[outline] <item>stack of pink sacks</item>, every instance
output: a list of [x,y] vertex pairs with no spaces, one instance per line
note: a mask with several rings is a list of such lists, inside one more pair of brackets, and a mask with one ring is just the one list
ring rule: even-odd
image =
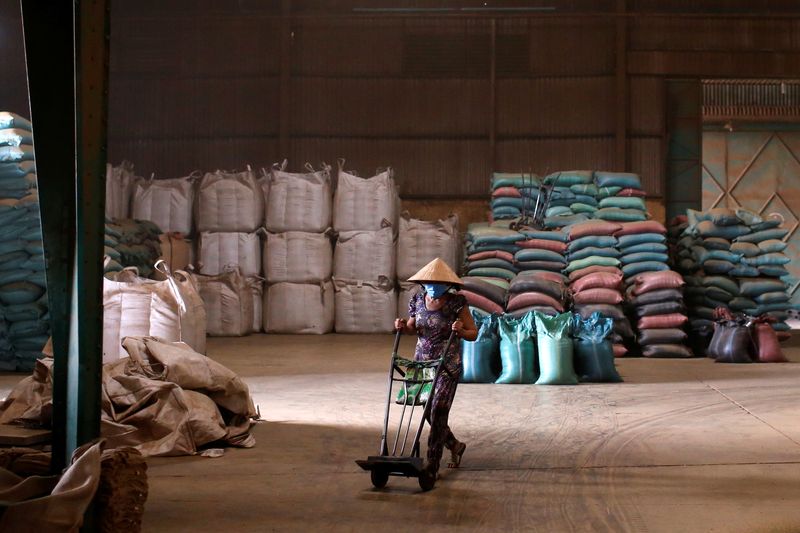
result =
[[473,311],[480,316],[491,315],[500,315],[504,313],[504,308],[507,292],[509,288],[509,283],[505,280],[487,277],[467,276],[462,276],[463,286],[460,292],[467,300],[468,304]]
[[[626,292],[627,300],[635,309],[664,307],[664,313],[638,313],[640,317],[637,322],[638,340],[642,350],[642,355],[649,357],[692,357],[692,353],[686,345],[687,336],[684,329],[688,319],[682,303],[682,288],[685,282],[680,274],[671,270],[655,272],[647,272],[636,275],[632,280]],[[680,309],[667,309],[667,305],[672,302],[678,302]]]
[[567,234],[561,231],[545,231],[523,229],[519,231],[525,238],[514,243],[520,248],[514,253],[514,266],[519,273],[525,271],[544,271],[561,273],[566,265],[565,255],[567,248]]
[[543,270],[531,270],[519,273],[511,282],[506,307],[507,314],[519,318],[530,312],[537,311],[544,314],[553,315],[563,313],[565,309],[566,285],[566,277],[561,273]]
[[568,228],[569,242],[567,250],[568,262],[565,272],[568,276],[570,292],[574,311],[585,318],[596,312],[614,320],[614,329],[611,338],[614,345],[615,356],[620,357],[628,353],[623,341],[633,338],[633,333],[630,323],[624,313],[622,306],[623,299],[622,288],[623,275],[621,270],[615,234],[622,227],[619,223],[600,220],[591,220],[586,222],[576,224]]

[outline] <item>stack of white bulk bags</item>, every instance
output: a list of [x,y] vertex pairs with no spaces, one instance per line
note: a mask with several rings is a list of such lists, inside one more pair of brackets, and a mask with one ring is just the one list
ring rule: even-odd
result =
[[194,197],[193,182],[196,176],[192,175],[188,177],[171,179],[161,179],[137,180],[133,188],[131,207],[131,217],[135,219],[148,220],[156,224],[163,233],[181,233],[187,235],[192,232],[192,217]]
[[264,246],[263,264],[267,287],[264,294],[263,323],[265,331],[279,333],[305,333],[322,334],[333,330],[334,309],[333,287],[331,282],[332,264],[332,248],[330,236],[332,198],[329,165],[317,170],[306,164],[307,173],[290,173],[285,171],[286,162],[273,167],[267,179],[266,238]]
[[391,169],[382,172],[372,178],[364,179],[343,170],[344,161],[340,161],[337,188],[334,199],[333,221],[338,237],[334,258],[334,286],[336,297],[335,329],[339,332],[368,333],[391,331],[397,308],[395,243],[399,200]]
[[399,220],[399,234],[397,244],[397,275],[399,287],[397,317],[408,318],[408,304],[411,298],[418,290],[418,284],[406,282],[408,278],[412,276],[421,268],[437,257],[443,260],[457,273],[459,253],[458,218],[455,214],[437,221],[426,221],[411,218],[408,213],[404,211]]
[[127,161],[123,161],[120,165],[115,167],[107,163],[106,172],[106,203],[105,208],[106,216],[111,219],[126,219],[131,217],[131,199],[134,187],[139,178],[136,177],[134,173],[133,164]]
[[[239,172],[228,172],[219,170],[205,174],[198,184],[195,205],[195,223],[198,233],[198,265],[201,275],[216,278],[205,285],[211,289],[200,292],[215,298],[221,294],[225,296],[225,303],[228,307],[237,301],[248,308],[236,312],[237,319],[221,317],[234,322],[215,325],[213,335],[243,335],[251,332],[253,317],[252,302],[249,289],[247,298],[234,299],[230,297],[233,286],[229,274],[231,270],[236,270],[244,277],[236,283],[237,290],[244,291],[243,287],[259,283],[261,272],[261,236],[263,229],[265,198],[262,185],[248,165],[246,170]],[[219,307],[218,302],[207,302],[207,304]],[[243,330],[242,321],[247,322],[247,328]],[[225,312],[232,311],[226,307]]]

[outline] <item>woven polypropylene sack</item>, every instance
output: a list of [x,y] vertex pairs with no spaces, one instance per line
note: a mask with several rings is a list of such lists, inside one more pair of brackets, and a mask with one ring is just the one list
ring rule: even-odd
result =
[[283,233],[268,233],[264,244],[263,263],[264,274],[268,283],[286,282],[301,283],[316,283],[330,279],[333,271],[333,249],[331,241],[327,234],[300,232],[285,232]]
[[113,167],[108,163],[106,167],[106,197],[105,212],[107,217],[114,219],[125,219],[131,217],[131,199],[136,178],[133,172],[133,167],[131,163],[127,162],[123,162],[120,166]]
[[397,295],[394,289],[394,284],[386,280],[374,283],[349,283],[337,280],[334,284],[335,296],[335,331],[342,333],[380,333],[392,331],[397,308]]
[[252,288],[237,270],[214,276],[196,276],[200,293],[206,306],[207,324],[207,331],[209,336],[243,336],[249,334],[253,328],[254,314]]
[[503,384],[529,384],[535,382],[538,375],[535,354],[535,344],[533,338],[535,334],[532,312],[520,318],[516,318],[505,316],[499,318],[500,352],[502,363],[502,373],[494,383]]
[[571,337],[572,323],[572,313],[567,313],[551,316],[536,312],[534,313],[536,328],[537,346],[540,375],[535,384],[540,385],[573,385],[579,383],[573,365],[573,345]]
[[264,193],[253,172],[249,170],[237,173],[228,173],[218,170],[212,173],[206,173],[200,181],[197,192],[195,207],[197,231],[205,232],[253,232],[264,224]]
[[332,332],[334,324],[334,291],[331,281],[318,284],[307,284],[279,283],[272,285],[265,291],[264,310],[264,331],[272,333],[323,334]]
[[192,179],[186,178],[138,180],[133,188],[131,211],[131,216],[135,219],[148,220],[156,224],[163,233],[175,232],[187,234],[192,232],[193,194],[193,188]]
[[340,169],[338,175],[337,186],[334,198],[333,221],[334,230],[341,232],[345,231],[368,230],[376,231],[388,225],[397,228],[399,198],[396,189],[392,170],[388,169],[370,178],[364,179]]
[[231,268],[238,268],[245,277],[260,276],[261,270],[261,246],[259,233],[252,233],[205,232],[200,234],[198,249],[198,259],[200,274],[215,276],[223,273]]
[[395,276],[395,246],[392,228],[387,227],[376,231],[349,231],[340,233],[336,245],[334,253],[334,277],[343,279],[373,281],[383,277],[394,280]]
[[497,317],[493,315],[483,315],[473,312],[472,315],[478,329],[478,335],[475,341],[461,341],[461,347],[463,366],[461,381],[467,383],[492,383],[497,379],[500,366],[499,347],[499,334],[497,330]]
[[457,252],[458,246],[458,218],[454,215],[442,220],[431,222],[413,219],[404,214],[399,220],[399,232],[397,244],[397,277],[402,280],[407,279],[412,276],[421,268],[437,257],[443,260],[455,271],[458,266]]
[[326,167],[321,170],[304,173],[290,173],[278,168],[273,168],[268,179],[268,189],[266,211],[266,227],[268,231],[275,232],[298,231],[321,233],[331,226],[332,214],[332,202],[330,178],[330,167]]

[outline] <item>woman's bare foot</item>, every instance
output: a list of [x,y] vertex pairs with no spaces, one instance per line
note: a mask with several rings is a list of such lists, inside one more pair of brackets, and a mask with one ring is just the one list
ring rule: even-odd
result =
[[466,448],[466,444],[462,442],[458,442],[451,450],[451,461],[447,465],[448,468],[459,468],[464,452]]

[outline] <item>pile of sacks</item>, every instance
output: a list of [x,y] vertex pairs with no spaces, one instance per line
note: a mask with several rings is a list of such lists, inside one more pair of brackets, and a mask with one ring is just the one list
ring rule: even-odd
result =
[[785,265],[792,260],[783,253],[787,246],[784,240],[790,231],[781,227],[783,220],[778,216],[764,218],[745,209],[716,208],[706,212],[688,211],[687,218],[682,225],[683,230],[674,250],[678,265],[687,282],[686,292],[692,333],[703,344],[702,339],[709,340],[717,307],[769,320],[772,328],[779,332],[787,332],[791,329],[786,322],[791,305],[787,284],[780,279],[788,275]]
[[110,260],[105,263],[105,272],[116,272],[125,267],[135,267],[142,277],[152,277],[157,273],[152,267],[162,255],[161,240],[162,236],[161,231],[153,222],[146,220],[124,219],[112,219],[106,218],[104,241],[104,255]]
[[128,161],[123,161],[119,166],[113,166],[109,163],[106,167],[106,196],[105,211],[107,219],[127,219],[131,217],[131,201],[134,187],[141,178],[135,175],[133,164]]
[[227,172],[219,170],[205,174],[198,182],[194,205],[196,230],[199,236],[197,260],[199,273],[197,280],[200,294],[207,307],[207,333],[214,336],[241,336],[260,331],[263,300],[261,237],[264,220],[264,192],[262,184],[249,167],[243,172]]
[[343,333],[375,333],[392,331],[397,311],[396,274],[396,242],[398,226],[399,197],[391,168],[387,169],[369,178],[362,178],[355,174],[344,170],[344,160],[341,160],[333,203],[333,228],[337,236],[334,257],[333,271],[335,300],[335,331]]
[[643,221],[648,218],[645,201],[646,194],[641,185],[640,176],[631,173],[596,171],[594,175],[598,201],[598,208],[593,214],[593,218],[616,222],[626,222]]
[[523,209],[530,209],[530,197],[522,194],[523,187],[538,183],[538,177],[519,174],[493,173],[491,183],[492,193],[490,202],[492,221],[504,220],[509,221],[517,219],[522,215]]
[[30,371],[40,356],[49,336],[49,317],[47,304],[44,260],[35,164],[33,154],[31,126],[29,121],[13,113],[0,111],[0,224],[0,326],[0,369],[7,371]]
[[263,328],[266,332],[318,334],[330,333],[334,326],[334,291],[331,279],[333,271],[333,250],[331,242],[332,207],[332,192],[329,165],[317,170],[307,165],[307,173],[290,173],[285,171],[286,162],[280,165],[274,165],[269,175],[267,186],[266,228],[267,232],[263,258],[267,287],[264,297]]
[[613,319],[614,325],[612,337],[615,355],[621,357],[628,352],[623,342],[634,337],[630,322],[624,312],[622,305],[623,299],[622,287],[623,273],[620,267],[618,241],[615,234],[620,228],[620,224],[599,220],[592,220],[573,225],[568,228],[569,241],[567,252],[569,261],[566,270],[574,311],[586,319],[597,311],[603,316]]
[[732,313],[727,309],[721,307],[716,309],[714,314],[715,322],[713,336],[705,353],[708,357],[722,363],[750,363],[754,362],[771,363],[788,362],[780,346],[778,333],[769,324],[775,320],[767,316],[763,316],[755,319],[739,313]]
[[400,215],[399,226],[399,233],[396,252],[398,284],[399,288],[397,308],[397,317],[408,318],[408,304],[412,297],[419,289],[418,284],[405,281],[435,258],[441,258],[454,272],[458,269],[459,255],[458,217],[454,215],[435,221],[427,221],[411,218],[409,213],[405,212]]
[[[597,208],[598,203],[594,194],[596,187],[592,184],[593,176],[592,171],[567,171],[550,174],[543,179],[544,184],[553,186],[550,199],[544,220],[544,227],[550,229],[563,228],[587,220],[592,217]],[[539,192],[538,190],[531,190],[534,206]]]
[[475,316],[479,331],[478,339],[472,342],[462,341],[464,371],[461,382],[510,384],[573,385],[582,382],[617,382],[622,381],[615,368],[612,344],[608,337],[611,332],[613,321],[596,313],[584,319],[580,315],[569,313],[549,315],[534,310],[520,317],[502,316]]
[[[193,227],[194,183],[200,176],[197,172],[186,177],[167,179],[155,179],[153,175],[148,179],[134,179],[131,188],[131,206],[130,217],[134,219],[152,221],[163,233],[180,233],[186,235],[191,235]],[[118,196],[124,197],[125,191],[114,193]]]
[[500,279],[510,282],[520,270],[515,264],[515,255],[521,248],[518,243],[525,240],[525,236],[520,232],[496,225],[477,223],[470,224],[465,235],[465,251],[466,259],[463,271],[468,276],[486,277]]

